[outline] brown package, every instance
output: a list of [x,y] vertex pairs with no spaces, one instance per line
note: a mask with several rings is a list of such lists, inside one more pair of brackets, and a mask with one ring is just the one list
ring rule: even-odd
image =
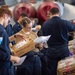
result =
[[75,40],[75,39],[68,42],[68,47],[70,51],[74,54],[75,54],[75,42],[74,44]]
[[70,56],[72,57],[69,57],[63,60],[59,61],[58,66],[58,70],[57,71],[58,75],[75,75],[75,56]]
[[[10,48],[12,53],[17,56],[21,56],[34,49],[35,49],[35,45],[33,39],[37,38],[36,37],[34,34],[28,35],[24,35],[26,34],[22,32],[24,31],[20,31],[19,33],[23,34],[25,37],[24,36],[25,40],[24,39],[20,37],[16,37],[16,39],[14,36],[15,43],[17,43]],[[15,33],[15,35],[16,35],[16,34]],[[32,36],[31,37],[31,35],[32,35]]]

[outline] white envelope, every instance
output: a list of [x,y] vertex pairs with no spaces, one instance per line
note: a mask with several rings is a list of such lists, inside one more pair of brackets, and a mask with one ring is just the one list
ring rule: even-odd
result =
[[39,43],[43,43],[48,41],[51,36],[52,35],[47,35],[49,36],[42,36],[38,37],[34,40],[35,44]]

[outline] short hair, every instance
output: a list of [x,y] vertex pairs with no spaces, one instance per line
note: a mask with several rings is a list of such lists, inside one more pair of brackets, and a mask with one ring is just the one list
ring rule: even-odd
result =
[[25,17],[25,19],[24,17],[20,23],[20,25],[26,27],[26,25],[31,23],[31,20],[29,18]]
[[9,6],[7,5],[2,5],[1,8],[8,9],[9,9]]
[[25,13],[21,13],[20,16],[23,17],[27,17],[29,16]]
[[8,9],[0,8],[0,17],[3,17],[4,14],[6,14],[11,17],[12,17],[12,12]]
[[50,12],[52,15],[57,14],[59,13],[59,9],[57,7],[53,7],[55,8],[50,9]]

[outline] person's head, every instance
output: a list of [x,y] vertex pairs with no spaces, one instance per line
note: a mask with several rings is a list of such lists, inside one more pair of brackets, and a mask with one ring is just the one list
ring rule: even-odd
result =
[[21,13],[19,18],[18,21],[19,22],[24,18],[29,16],[25,13]]
[[28,18],[27,17],[23,18],[23,19],[20,23],[22,27],[25,31],[26,32],[30,32],[32,28],[32,24],[33,26],[32,21]]
[[12,15],[11,11],[7,8],[5,9],[1,7],[0,10],[0,22],[5,28],[7,26],[10,21],[10,20],[12,16]]
[[60,16],[60,12],[58,8],[57,7],[53,7],[55,8],[50,9],[50,13],[48,14],[50,14],[50,18],[54,16]]
[[23,17],[27,17],[29,16],[25,13],[21,13],[20,16],[20,17],[25,18]]

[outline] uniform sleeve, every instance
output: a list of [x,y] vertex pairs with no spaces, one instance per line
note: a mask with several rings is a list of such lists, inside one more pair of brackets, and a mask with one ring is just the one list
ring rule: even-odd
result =
[[71,23],[67,21],[66,23],[68,31],[69,32],[75,31],[75,25],[74,25]]
[[6,28],[5,28],[7,32],[7,33],[10,37],[13,33],[12,26],[10,23],[9,26],[8,24]]
[[8,37],[6,33],[5,32],[1,32],[3,33],[0,33],[0,61],[5,61],[3,62],[7,61],[10,61],[10,55],[9,42]]
[[12,28],[13,32],[13,34],[17,33],[17,28],[19,27],[15,24]]

